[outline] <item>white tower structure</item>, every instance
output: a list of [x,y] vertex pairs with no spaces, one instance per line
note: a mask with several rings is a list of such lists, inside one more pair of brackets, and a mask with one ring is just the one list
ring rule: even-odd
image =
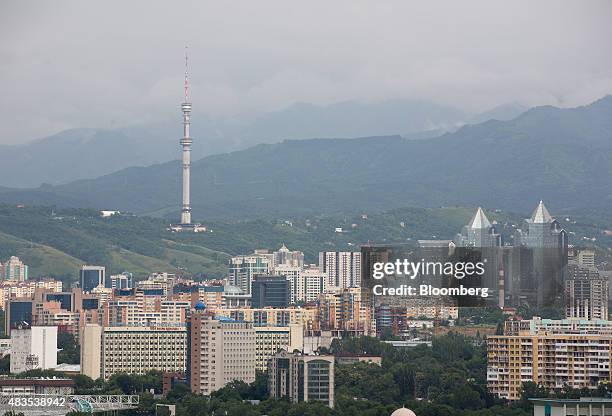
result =
[[180,141],[182,148],[182,196],[181,225],[191,225],[190,187],[190,165],[192,138],[190,136],[190,122],[191,104],[189,100],[188,69],[188,61],[187,46],[185,49],[185,68],[184,91],[184,101],[181,105],[183,116],[183,137]]

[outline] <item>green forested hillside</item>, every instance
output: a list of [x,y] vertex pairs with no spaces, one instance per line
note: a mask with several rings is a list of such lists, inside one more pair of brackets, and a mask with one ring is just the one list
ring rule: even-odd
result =
[[[55,276],[67,281],[73,281],[81,264],[105,265],[110,273],[130,271],[140,278],[153,271],[177,272],[202,277],[220,277],[225,275],[230,255],[251,253],[256,248],[278,249],[284,243],[290,248],[304,251],[307,262],[316,262],[319,250],[358,250],[360,245],[366,243],[401,243],[414,244],[417,239],[452,238],[473,215],[474,208],[453,207],[432,209],[406,208],[375,214],[370,213],[329,216],[299,216],[268,220],[264,219],[226,223],[214,222],[206,223],[210,231],[205,233],[173,233],[167,230],[167,221],[156,218],[121,215],[101,219],[98,211],[81,209],[54,209],[46,207],[18,207],[5,205],[0,207],[0,261],[17,254],[31,267],[30,276]],[[575,245],[597,245],[600,259],[609,256],[612,237],[603,236],[604,229],[612,229],[611,223],[586,216],[574,217],[561,218]],[[498,222],[497,229],[507,237],[527,214],[520,215],[501,212],[487,211],[488,218]],[[343,228],[341,233],[335,232],[336,228]]]

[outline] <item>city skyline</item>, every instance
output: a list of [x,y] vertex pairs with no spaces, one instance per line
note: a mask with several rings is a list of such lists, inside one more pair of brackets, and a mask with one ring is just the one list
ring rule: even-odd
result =
[[348,0],[287,3],[281,0],[220,2],[188,0],[176,5],[161,0],[93,3],[74,0],[20,2],[8,0],[0,4],[0,358],[0,416],[69,416],[77,414],[164,416],[612,416],[612,62],[612,1],[486,1]]

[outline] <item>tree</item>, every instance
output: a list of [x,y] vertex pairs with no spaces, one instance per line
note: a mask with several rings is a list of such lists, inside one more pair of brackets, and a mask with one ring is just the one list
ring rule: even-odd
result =
[[11,374],[10,373],[10,355],[6,355],[0,359],[0,374],[5,375]]
[[58,348],[62,350],[58,354],[58,362],[62,363],[73,364],[80,364],[80,349],[79,345],[76,341],[75,337],[70,333],[61,331],[63,332],[58,332],[58,339],[57,337]]

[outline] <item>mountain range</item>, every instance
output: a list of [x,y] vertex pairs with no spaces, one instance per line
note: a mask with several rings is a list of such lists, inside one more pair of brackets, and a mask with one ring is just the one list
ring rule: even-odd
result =
[[[375,103],[348,101],[326,106],[318,106],[306,103],[297,103],[283,110],[254,117],[244,116],[231,119],[214,119],[197,112],[197,103],[194,103],[192,133],[195,139],[191,158],[195,160],[208,155],[244,149],[260,143],[275,143],[285,139],[301,139],[317,137],[353,137],[398,134],[417,139],[433,137],[455,129],[466,123],[491,119],[510,119],[525,111],[524,107],[514,104],[505,105],[473,117],[454,108],[424,101],[391,100]],[[22,188],[39,186],[43,183],[57,185],[80,179],[91,179],[130,167],[143,166],[170,161],[180,157],[179,138],[182,132],[179,109],[171,120],[133,127],[111,128],[82,128],[69,130],[22,145],[0,145],[0,185]]]
[[[399,136],[368,137],[348,140],[337,139],[288,140],[274,144],[262,144],[243,150],[205,157],[192,163],[192,203],[195,220],[203,221],[218,218],[236,218],[346,212],[364,210],[386,210],[403,206],[420,206],[479,205],[527,213],[543,198],[555,212],[573,212],[586,209],[604,211],[612,207],[612,95],[586,106],[564,109],[547,106],[534,108],[509,121],[490,120],[479,124],[467,125],[454,132],[425,140],[412,140]],[[0,202],[115,209],[177,219],[180,198],[180,168],[178,160],[145,167],[132,167],[94,179],[24,190],[0,188]]]

